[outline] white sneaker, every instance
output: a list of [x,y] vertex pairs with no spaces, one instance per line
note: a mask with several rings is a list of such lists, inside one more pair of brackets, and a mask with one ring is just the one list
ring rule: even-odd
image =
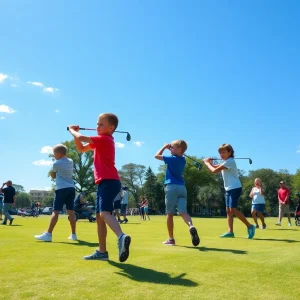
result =
[[281,226],[281,222],[276,222],[278,223],[274,223],[276,224],[274,225]]
[[288,226],[292,226],[292,224],[290,223],[288,223]]
[[77,239],[77,235],[76,234],[72,234],[67,238],[70,240],[76,241]]
[[41,240],[47,242],[52,242],[52,234],[51,234],[47,232],[42,233],[44,234],[38,235],[34,235],[34,238],[38,239],[36,240]]

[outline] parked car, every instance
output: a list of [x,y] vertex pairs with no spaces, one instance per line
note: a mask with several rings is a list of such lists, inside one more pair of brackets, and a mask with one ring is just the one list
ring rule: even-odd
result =
[[8,212],[10,215],[17,215],[17,210],[15,209],[9,209]]
[[46,207],[42,209],[41,214],[47,215],[51,215],[53,210],[53,208],[51,207]]

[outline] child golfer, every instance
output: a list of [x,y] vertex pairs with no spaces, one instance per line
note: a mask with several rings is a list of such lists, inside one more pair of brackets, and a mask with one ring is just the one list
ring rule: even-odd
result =
[[256,228],[260,228],[259,227],[257,220],[257,216],[259,217],[262,223],[262,229],[266,229],[266,225],[264,219],[264,215],[263,215],[265,208],[265,204],[264,191],[262,188],[261,180],[257,177],[254,182],[254,186],[251,191],[250,194],[251,199],[252,197],[252,209],[251,211],[253,219],[256,225]]
[[104,113],[99,116],[97,124],[97,131],[98,135],[92,137],[83,135],[78,132],[79,126],[75,125],[69,126],[69,131],[74,137],[75,144],[78,151],[81,152],[94,151],[94,173],[95,183],[97,184],[96,213],[99,247],[93,254],[83,257],[87,260],[108,260],[109,258],[106,246],[107,225],[111,228],[118,238],[119,261],[122,262],[126,261],[129,256],[129,248],[131,240],[130,236],[123,233],[119,224],[116,219],[112,214],[113,210],[113,203],[115,198],[121,189],[121,184],[118,173],[115,167],[115,147],[114,140],[112,135],[118,126],[118,120],[117,116],[111,113]]
[[[167,225],[169,237],[166,241],[163,242],[164,245],[175,246],[175,241],[173,232],[174,226],[173,218],[177,209],[179,214],[183,219],[185,223],[189,226],[189,230],[191,237],[193,246],[197,246],[201,242],[196,229],[193,225],[192,220],[190,216],[187,212],[187,192],[182,174],[186,165],[186,161],[183,155],[187,148],[186,142],[182,140],[175,140],[169,144],[165,144],[157,153],[155,156],[156,159],[164,161],[167,166],[164,183],[165,185],[165,199],[167,218]],[[162,156],[163,152],[167,149],[171,151],[171,156]]]
[[208,168],[211,172],[216,173],[221,172],[224,181],[225,195],[226,207],[228,226],[228,231],[219,237],[223,238],[234,238],[233,223],[233,217],[234,215],[239,219],[247,226],[248,234],[248,239],[252,239],[255,234],[255,226],[250,224],[242,213],[237,209],[238,203],[242,190],[242,185],[239,179],[238,171],[236,165],[234,158],[234,150],[230,144],[223,144],[219,147],[218,151],[222,160],[225,161],[221,164],[217,165],[212,165],[212,159],[208,158],[204,159],[204,163],[206,164]]

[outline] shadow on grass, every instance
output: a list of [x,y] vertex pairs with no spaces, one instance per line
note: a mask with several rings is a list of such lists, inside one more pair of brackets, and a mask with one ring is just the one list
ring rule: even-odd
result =
[[280,230],[291,231],[299,231],[300,230],[300,226],[299,229],[289,229],[279,228],[273,229],[269,228],[266,230],[277,230],[282,231]]
[[175,286],[184,286],[195,287],[199,284],[189,279],[182,278],[187,274],[185,272],[174,277],[171,277],[170,274],[149,269],[138,266],[110,261],[108,261],[109,264],[120,269],[120,272],[116,272],[116,273],[129,279],[134,280],[138,282],[146,282],[158,284],[165,284]]
[[255,238],[255,240],[270,241],[280,242],[295,243],[300,242],[300,241],[287,239],[280,239],[264,238]]
[[23,226],[24,225],[16,224],[9,225],[7,224],[1,224],[2,226],[13,227]]
[[232,249],[216,248],[202,247],[204,246],[199,247],[187,246],[178,246],[181,247],[192,249],[196,249],[203,252],[209,251],[224,252],[229,252],[235,254],[247,254],[247,251],[243,250]]
[[65,244],[75,246],[81,246],[94,247],[98,247],[99,245],[99,243],[95,243],[81,240],[76,240],[78,241],[70,242],[57,242],[58,245],[58,243]]

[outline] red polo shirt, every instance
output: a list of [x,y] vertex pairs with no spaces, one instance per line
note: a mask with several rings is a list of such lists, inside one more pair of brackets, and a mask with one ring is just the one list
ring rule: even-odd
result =
[[285,202],[286,197],[290,195],[290,190],[288,188],[284,187],[282,189],[281,187],[278,191],[278,196],[281,201],[287,203],[285,204],[289,204],[290,203],[289,198],[289,196]]
[[115,149],[114,138],[110,135],[98,135],[100,136],[91,137],[92,141],[90,145],[94,150],[94,173],[95,183],[98,184],[105,179],[113,179],[118,180],[120,179],[116,168],[115,167]]

